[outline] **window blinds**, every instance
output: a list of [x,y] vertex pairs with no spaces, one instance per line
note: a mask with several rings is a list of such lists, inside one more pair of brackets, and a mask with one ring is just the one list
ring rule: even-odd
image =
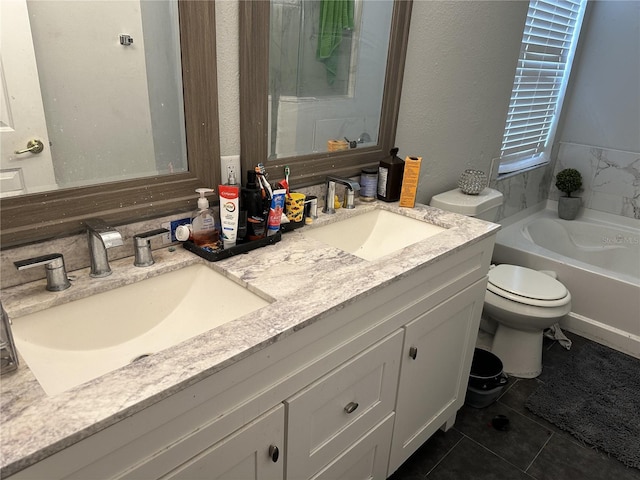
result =
[[502,144],[500,173],[506,173],[521,168],[522,159],[533,159],[526,166],[543,162],[544,160],[535,161],[536,157],[540,157],[552,139],[564,95],[577,40],[587,0],[531,0],[524,29],[520,54],[510,101],[506,125]]

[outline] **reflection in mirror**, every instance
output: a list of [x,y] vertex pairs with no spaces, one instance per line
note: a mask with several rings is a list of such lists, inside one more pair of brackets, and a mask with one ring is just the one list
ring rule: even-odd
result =
[[[283,177],[285,167],[290,167],[290,184],[298,188],[323,182],[328,174],[347,176],[358,176],[362,168],[376,166],[394,146],[412,6],[412,0],[270,0],[247,0],[240,2],[240,92],[241,160],[243,171],[252,170],[258,162],[263,162],[271,179],[276,180]],[[328,4],[347,6],[347,20],[336,19],[321,9]],[[318,59],[318,46],[323,38],[329,43],[328,58]],[[322,27],[321,19],[331,22],[329,26]],[[349,4],[352,8],[353,28],[351,24]]]
[[[166,23],[156,29],[161,33],[152,42],[165,42],[165,46],[153,51],[158,62],[151,70],[146,56],[143,64],[138,62],[139,69],[147,69],[150,81],[168,75],[177,87],[171,100],[158,94],[155,85],[143,79],[142,86],[147,85],[146,101],[151,115],[146,119],[119,110],[114,103],[102,103],[100,115],[109,116],[134,139],[147,135],[146,144],[154,150],[149,172],[145,173],[133,166],[139,160],[133,156],[126,157],[126,181],[121,175],[116,182],[108,171],[109,181],[85,186],[59,188],[54,184],[54,190],[4,197],[0,203],[0,245],[2,249],[82,232],[85,218],[100,217],[113,226],[193,210],[196,201],[195,188],[219,185],[219,148],[215,1],[164,0],[161,4],[174,12],[177,1],[179,38],[171,39],[177,31]],[[133,20],[123,19],[106,43],[125,60],[133,56],[134,49],[148,45],[145,36],[151,27],[142,18],[149,7],[154,13],[160,2],[153,0],[97,1],[75,3],[77,11],[81,11],[80,4],[90,8],[100,3],[117,4],[139,4],[136,23],[141,26],[141,34],[134,33]],[[87,70],[94,73],[94,81],[98,82],[104,73],[98,73],[105,61],[88,46],[93,32],[74,24],[73,10],[65,24],[83,35],[70,38],[68,48],[80,63],[64,73],[69,80]],[[102,144],[103,140],[118,136],[114,126],[94,129],[85,148],[86,161],[98,159],[89,169],[96,170],[120,159],[115,155],[105,161],[110,152],[122,147],[116,142],[100,151],[95,145]],[[136,83],[140,70],[122,70],[96,94],[81,90],[69,97],[80,96],[84,103],[99,102],[106,95],[107,86],[114,89],[113,98],[128,95],[128,88]],[[8,7],[21,6],[24,14],[13,16],[28,20],[27,0],[2,1],[1,29],[2,65],[7,74],[5,48],[27,45],[13,38]],[[168,135],[167,130],[180,131],[180,140],[171,143],[171,152],[167,157],[155,147]],[[19,115],[0,115],[3,158],[6,144],[3,137],[13,129],[6,128],[7,120],[19,123]],[[19,169],[38,155],[24,154],[10,161]],[[1,112],[6,113],[6,98],[14,98],[5,89],[0,89]],[[181,60],[182,86],[178,70],[169,69],[170,57]],[[18,86],[34,79],[39,91],[38,74],[19,76]],[[24,149],[31,135],[14,143],[10,148],[11,155],[17,149]],[[75,121],[87,124],[90,130],[98,119],[79,115]],[[89,14],[97,24],[107,21],[98,10]],[[154,134],[137,129],[137,125],[160,130]],[[15,24],[19,31],[31,33],[29,26]],[[186,137],[187,165],[184,161],[184,133]],[[127,149],[120,149],[121,154],[136,146],[130,140]],[[124,38],[120,44],[120,35],[128,35],[133,43]],[[180,90],[184,100],[184,111],[180,105]],[[162,112],[153,121],[153,110]],[[7,178],[3,163],[2,181]],[[74,138],[79,144],[87,139]],[[3,80],[8,86],[9,80],[5,74]],[[52,101],[54,107],[60,102]]]
[[369,1],[359,0],[321,1],[298,0],[294,1],[272,0],[270,15],[269,76],[269,159],[348,149],[351,142],[356,141],[358,146],[376,145],[378,138],[393,5],[391,0]]
[[[58,0],[26,0],[26,10],[12,9],[8,13],[15,17],[28,14],[28,18],[12,18],[14,33],[22,41],[2,42],[6,85],[17,98],[26,95],[32,100],[39,99],[32,115],[43,115],[45,119],[31,118],[16,124],[10,140],[2,136],[11,152],[3,152],[2,171],[18,172],[10,183],[3,180],[3,197],[187,171],[177,0],[78,1]],[[22,63],[35,61],[40,89],[25,92],[27,86],[16,75],[25,65],[16,65],[12,60]],[[14,154],[25,138],[39,138],[46,148],[41,154]],[[9,96],[9,108],[23,112],[26,106],[13,104]],[[26,56],[24,45],[33,43],[33,55]]]

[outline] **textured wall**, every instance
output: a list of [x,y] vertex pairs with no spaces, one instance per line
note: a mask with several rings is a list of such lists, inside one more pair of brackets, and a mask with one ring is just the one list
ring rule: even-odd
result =
[[569,92],[566,99],[562,125],[556,140],[563,142],[597,146],[602,148],[636,152],[640,152],[640,1],[599,1],[592,3],[590,15],[586,19],[577,60],[574,66]]
[[238,0],[217,0],[216,5],[216,26],[218,89],[220,144],[221,155],[240,155],[239,78],[239,27]]
[[433,195],[455,187],[459,176],[467,168],[473,167],[489,173],[492,158],[498,157],[528,2],[478,1],[415,1],[413,7],[409,44],[396,142],[401,156],[412,155],[423,156],[423,161],[417,200],[427,204]]

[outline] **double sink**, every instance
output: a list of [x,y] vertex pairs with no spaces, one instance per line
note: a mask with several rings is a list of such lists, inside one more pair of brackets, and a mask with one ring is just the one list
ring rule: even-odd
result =
[[[271,303],[268,294],[260,295],[204,264],[196,264],[135,283],[14,319],[13,334],[18,350],[48,395],[62,392],[162,350],[174,347],[186,340],[256,311]],[[300,233],[305,239],[333,247],[368,261],[373,261],[447,230],[443,227],[386,210],[377,208],[369,211],[358,212],[346,219],[316,226],[305,227]]]

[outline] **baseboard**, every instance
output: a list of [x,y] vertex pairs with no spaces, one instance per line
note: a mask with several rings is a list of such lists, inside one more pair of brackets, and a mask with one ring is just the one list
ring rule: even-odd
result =
[[619,351],[640,359],[640,336],[631,334],[594,320],[572,312],[563,319],[560,323],[561,327],[566,330],[612,348]]

